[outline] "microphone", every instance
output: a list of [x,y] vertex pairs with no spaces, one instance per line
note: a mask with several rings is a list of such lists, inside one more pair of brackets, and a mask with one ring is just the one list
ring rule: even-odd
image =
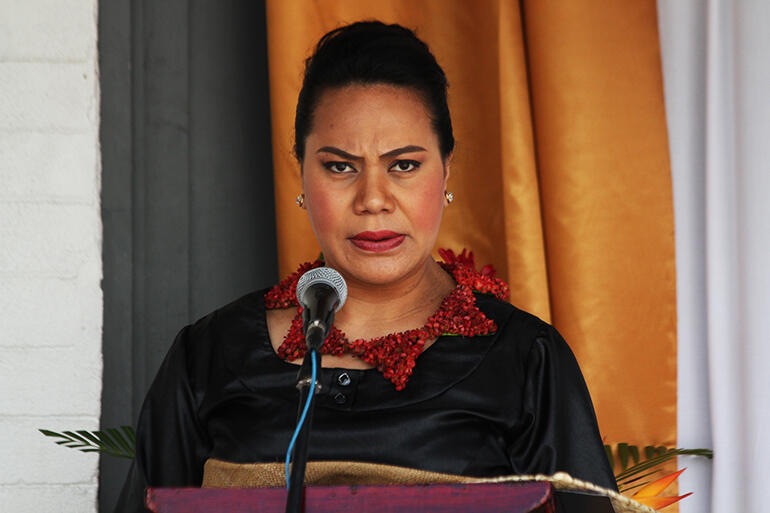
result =
[[343,278],[336,270],[326,267],[319,267],[308,271],[301,276],[297,284],[296,293],[298,302],[303,308],[303,329],[308,349],[317,351],[322,346],[331,328],[335,313],[340,310],[346,301],[347,293],[347,287]]

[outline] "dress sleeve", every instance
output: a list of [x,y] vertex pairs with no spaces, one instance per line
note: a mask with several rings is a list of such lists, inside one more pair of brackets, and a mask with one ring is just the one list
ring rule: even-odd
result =
[[602,443],[591,398],[575,357],[565,341],[554,328],[549,327],[540,331],[529,350],[525,368],[526,375],[523,392],[523,409],[520,424],[516,426],[510,453],[513,468],[520,472],[530,474],[552,474],[559,471],[567,472],[573,477],[615,490],[617,486]]
[[180,331],[165,358],[151,386],[141,409],[137,427],[136,453],[116,507],[116,513],[142,513],[146,511],[144,506],[145,488],[151,486],[175,487],[188,486],[200,486],[209,445],[205,431],[201,427],[197,413],[201,394],[196,391],[196,383],[190,370],[191,364],[190,356],[192,343],[194,327],[188,326]]

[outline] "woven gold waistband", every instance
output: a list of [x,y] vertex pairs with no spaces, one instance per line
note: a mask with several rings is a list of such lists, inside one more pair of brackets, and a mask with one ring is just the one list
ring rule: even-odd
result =
[[[477,479],[456,475],[433,472],[397,466],[351,461],[312,461],[307,463],[305,483],[309,485],[394,485],[456,483],[468,483],[477,482]],[[284,463],[233,463],[215,459],[208,459],[204,467],[203,487],[236,487],[240,488],[265,487],[285,487]]]

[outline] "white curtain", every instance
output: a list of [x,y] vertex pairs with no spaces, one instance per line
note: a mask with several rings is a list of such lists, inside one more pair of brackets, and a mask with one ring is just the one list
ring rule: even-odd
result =
[[678,324],[678,442],[682,447],[714,447],[714,464],[694,458],[680,458],[680,465],[689,467],[680,479],[680,492],[692,491],[696,494],[680,503],[681,513],[763,511],[766,481],[770,476],[770,372],[765,368],[770,359],[770,0],[658,0],[658,9],[674,195],[677,264]]

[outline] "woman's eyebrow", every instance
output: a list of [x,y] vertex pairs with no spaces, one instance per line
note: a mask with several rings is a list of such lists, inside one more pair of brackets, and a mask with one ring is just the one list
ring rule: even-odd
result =
[[404,153],[408,153],[422,151],[428,151],[424,148],[419,146],[413,145],[408,145],[403,147],[395,149],[385,153],[380,156],[381,159],[394,157],[400,155]]
[[339,148],[331,146],[325,146],[318,149],[317,153],[325,152],[327,153],[331,153],[350,160],[362,160],[362,157],[351,154]]
[[[379,159],[391,158],[406,153],[421,151],[427,151],[425,148],[414,145],[409,145],[391,150],[381,155]],[[350,160],[363,160],[362,156],[357,156],[349,153],[339,148],[331,146],[325,146],[318,149],[317,153],[325,152],[334,154]]]

